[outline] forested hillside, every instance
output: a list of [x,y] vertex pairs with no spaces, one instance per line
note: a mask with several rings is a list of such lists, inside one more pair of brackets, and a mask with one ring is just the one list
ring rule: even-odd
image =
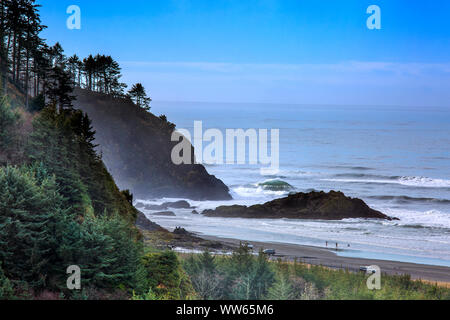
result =
[[[44,28],[39,19],[39,7],[29,0],[15,1],[0,1],[0,51],[1,55],[0,92],[0,299],[91,299],[130,298],[132,294],[148,292],[152,276],[147,269],[141,233],[135,226],[138,211],[132,206],[133,196],[129,191],[120,191],[95,148],[95,133],[87,114],[73,108],[73,89],[77,81],[81,84],[80,78],[75,75],[71,60],[65,57],[59,43],[50,48],[38,34]],[[86,62],[105,58],[104,65],[112,64],[101,79],[99,68],[94,72],[83,69],[82,77],[87,80],[86,85],[93,91],[100,91],[110,95],[123,95],[123,87],[118,83],[117,66],[111,59],[99,55],[95,58],[86,58]],[[74,265],[81,268],[81,290],[70,290],[67,285],[67,268]],[[173,296],[181,298],[189,291],[189,281],[184,287],[186,292],[180,291],[181,275],[175,278],[177,288]],[[161,265],[156,261],[156,269]]]
[[134,104],[128,99],[77,88],[75,92],[77,98],[74,102],[74,107],[87,113],[93,122],[93,126],[96,132],[96,143],[106,165],[118,184],[123,189],[130,189],[135,196],[146,199],[153,197],[178,197],[205,200],[217,200],[230,199],[227,186],[221,181],[207,172],[203,165],[191,164],[174,165],[171,159],[171,152],[176,143],[171,141],[171,135],[176,126],[168,121],[165,116],[158,117]]

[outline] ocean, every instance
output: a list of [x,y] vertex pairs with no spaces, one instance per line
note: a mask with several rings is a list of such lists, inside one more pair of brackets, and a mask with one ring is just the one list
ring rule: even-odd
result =
[[[225,133],[225,129],[280,129],[280,170],[277,175],[262,176],[258,165],[206,165],[207,170],[222,180],[229,186],[233,197],[232,201],[188,201],[200,210],[221,205],[262,203],[285,195],[292,191],[305,192],[313,190],[340,190],[348,196],[361,198],[371,207],[393,217],[398,217],[400,221],[383,221],[356,219],[347,219],[342,221],[241,219],[210,218],[192,214],[190,210],[174,210],[176,217],[153,216],[150,211],[146,212],[150,219],[169,229],[179,226],[196,233],[254,241],[280,242],[325,247],[326,240],[329,244],[339,243],[340,255],[450,266],[450,108],[429,107],[345,106],[314,106],[298,105],[162,102],[154,101],[151,111],[157,115],[164,114],[179,127],[193,131],[194,121],[202,121],[203,129],[216,128]],[[271,186],[282,181],[292,186],[293,190],[274,190]],[[148,203],[159,203],[172,199],[156,199]]]

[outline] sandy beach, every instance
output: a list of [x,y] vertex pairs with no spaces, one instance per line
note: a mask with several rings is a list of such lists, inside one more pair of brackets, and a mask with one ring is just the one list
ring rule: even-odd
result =
[[[259,251],[260,248],[267,249],[275,249],[277,254],[272,257],[290,260],[298,259],[297,261],[315,265],[320,265],[332,268],[346,269],[357,272],[361,266],[366,266],[375,265],[379,266],[382,272],[393,275],[410,274],[413,279],[420,279],[446,286],[450,286],[450,267],[419,264],[384,260],[357,258],[338,256],[334,250],[330,249],[292,244],[267,242],[258,242],[252,241],[251,244],[254,245],[254,251]],[[230,246],[238,246],[241,241],[236,239],[213,237],[215,236],[198,235],[205,240],[219,241]]]

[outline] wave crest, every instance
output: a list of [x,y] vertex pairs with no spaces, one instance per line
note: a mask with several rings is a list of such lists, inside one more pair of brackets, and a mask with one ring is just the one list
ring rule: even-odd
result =
[[382,176],[378,175],[356,174],[339,174],[334,176],[335,178],[320,179],[323,181],[339,182],[358,183],[368,183],[391,184],[398,184],[406,186],[416,187],[435,188],[450,188],[450,180],[442,179],[437,179],[425,177],[415,176]]

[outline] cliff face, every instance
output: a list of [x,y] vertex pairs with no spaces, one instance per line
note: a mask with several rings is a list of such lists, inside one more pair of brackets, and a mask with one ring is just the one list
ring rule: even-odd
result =
[[179,197],[197,200],[225,200],[231,198],[228,187],[220,180],[209,174],[202,165],[174,165],[171,159],[171,150],[178,142],[171,142],[171,135],[174,129],[173,125],[165,120],[143,110],[127,100],[114,98],[107,95],[76,89],[75,93],[78,99],[74,102],[74,107],[87,113],[96,132],[96,143],[106,166],[121,189],[129,189],[136,197],[143,198],[168,197]]

